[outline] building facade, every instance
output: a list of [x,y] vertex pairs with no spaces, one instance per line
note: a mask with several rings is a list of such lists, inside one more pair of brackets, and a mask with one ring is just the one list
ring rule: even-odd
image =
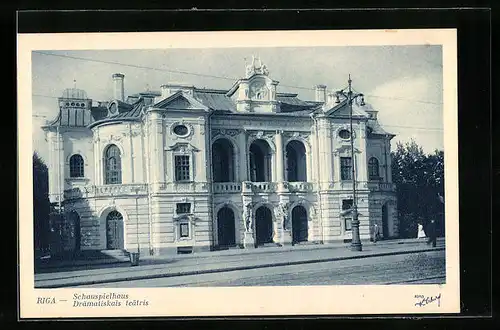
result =
[[[374,223],[379,224],[383,238],[396,237],[398,233],[397,204],[394,186],[391,179],[390,141],[395,136],[383,130],[377,119],[377,112],[359,96],[353,102],[353,133],[350,133],[350,107],[344,96],[328,93],[325,85],[316,86],[316,100],[304,101],[295,94],[277,92],[279,83],[271,78],[265,65],[255,58],[246,68],[245,77],[239,80],[228,90],[203,89],[181,84],[164,84],[159,92],[148,91],[124,97],[124,75],[113,74],[114,91],[113,100],[99,103],[89,99],[84,91],[74,88],[66,89],[58,101],[60,110],[56,119],[44,127],[49,145],[49,198],[63,214],[60,230],[65,250],[123,250],[145,254],[159,254],[188,252],[236,247],[249,248],[271,245],[329,243],[351,240],[352,166],[355,166],[356,196],[361,240],[368,240]],[[351,154],[351,136],[354,144],[354,158]]]

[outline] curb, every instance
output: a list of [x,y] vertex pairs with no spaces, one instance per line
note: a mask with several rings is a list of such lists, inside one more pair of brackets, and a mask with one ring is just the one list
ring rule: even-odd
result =
[[[87,260],[77,264],[61,265],[54,264],[52,265],[46,265],[40,266],[39,270],[43,273],[43,270],[56,269],[60,269],[92,265],[92,266],[107,265],[115,265],[128,263],[131,262],[127,259],[119,260],[113,260],[95,259],[90,264]],[[298,249],[289,249],[279,252],[297,251],[301,250],[305,251],[327,249],[337,249],[348,248],[343,245],[336,246],[328,245],[324,245],[312,245],[312,247],[305,247]],[[419,241],[416,239],[408,239],[405,241],[380,241],[384,243],[378,245],[414,245],[422,243],[424,241]],[[267,251],[258,251],[259,254],[278,253],[278,251],[274,250]],[[222,256],[231,256],[240,255],[239,253],[227,253]],[[146,256],[145,259],[140,258],[143,260],[156,259],[153,257]],[[186,256],[188,258],[197,258],[201,255]],[[256,252],[254,251],[251,253],[256,254]],[[376,246],[376,244],[372,246]]]
[[141,280],[173,277],[195,275],[215,273],[263,268],[286,266],[304,264],[318,263],[356,259],[361,259],[373,257],[388,256],[437,251],[444,251],[445,247],[440,247],[438,248],[430,248],[408,251],[399,251],[385,252],[352,256],[344,256],[318,259],[308,260],[303,260],[284,262],[270,263],[248,266],[239,266],[224,268],[219,268],[203,270],[187,271],[183,271],[172,273],[149,275],[130,276],[103,280],[93,280],[59,284],[49,285],[41,285],[37,286],[35,280],[35,288],[58,288],[97,284],[122,282],[136,280]]

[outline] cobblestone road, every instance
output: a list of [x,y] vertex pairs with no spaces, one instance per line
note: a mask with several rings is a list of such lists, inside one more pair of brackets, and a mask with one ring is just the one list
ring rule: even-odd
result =
[[187,287],[275,286],[306,285],[325,285],[388,284],[416,284],[445,283],[445,251],[439,251],[430,252],[349,260],[264,268],[208,274],[195,275],[111,283],[88,286],[93,287]]

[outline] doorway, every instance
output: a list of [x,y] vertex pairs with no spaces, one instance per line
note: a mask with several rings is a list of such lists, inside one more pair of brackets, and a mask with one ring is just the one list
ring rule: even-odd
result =
[[307,212],[303,206],[299,205],[293,208],[292,213],[292,243],[296,243],[305,242],[308,240],[308,225]]
[[223,249],[231,247],[236,245],[235,238],[235,219],[233,210],[226,206],[218,210],[217,217],[218,239],[218,243],[219,247]]
[[119,249],[123,249],[124,245],[123,220],[123,216],[117,211],[111,211],[106,218],[106,248],[112,250]]
[[272,214],[270,210],[266,206],[262,206],[256,210],[255,219],[256,245],[260,245],[273,242],[273,225]]

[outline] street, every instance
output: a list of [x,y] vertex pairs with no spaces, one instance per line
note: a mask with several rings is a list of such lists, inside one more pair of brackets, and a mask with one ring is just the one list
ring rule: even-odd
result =
[[271,286],[316,285],[349,285],[394,284],[445,284],[445,250],[435,251],[396,255],[344,260],[328,262],[308,263],[296,265],[282,266],[192,275],[147,279],[79,286],[80,287],[122,288],[131,287],[196,287]]

